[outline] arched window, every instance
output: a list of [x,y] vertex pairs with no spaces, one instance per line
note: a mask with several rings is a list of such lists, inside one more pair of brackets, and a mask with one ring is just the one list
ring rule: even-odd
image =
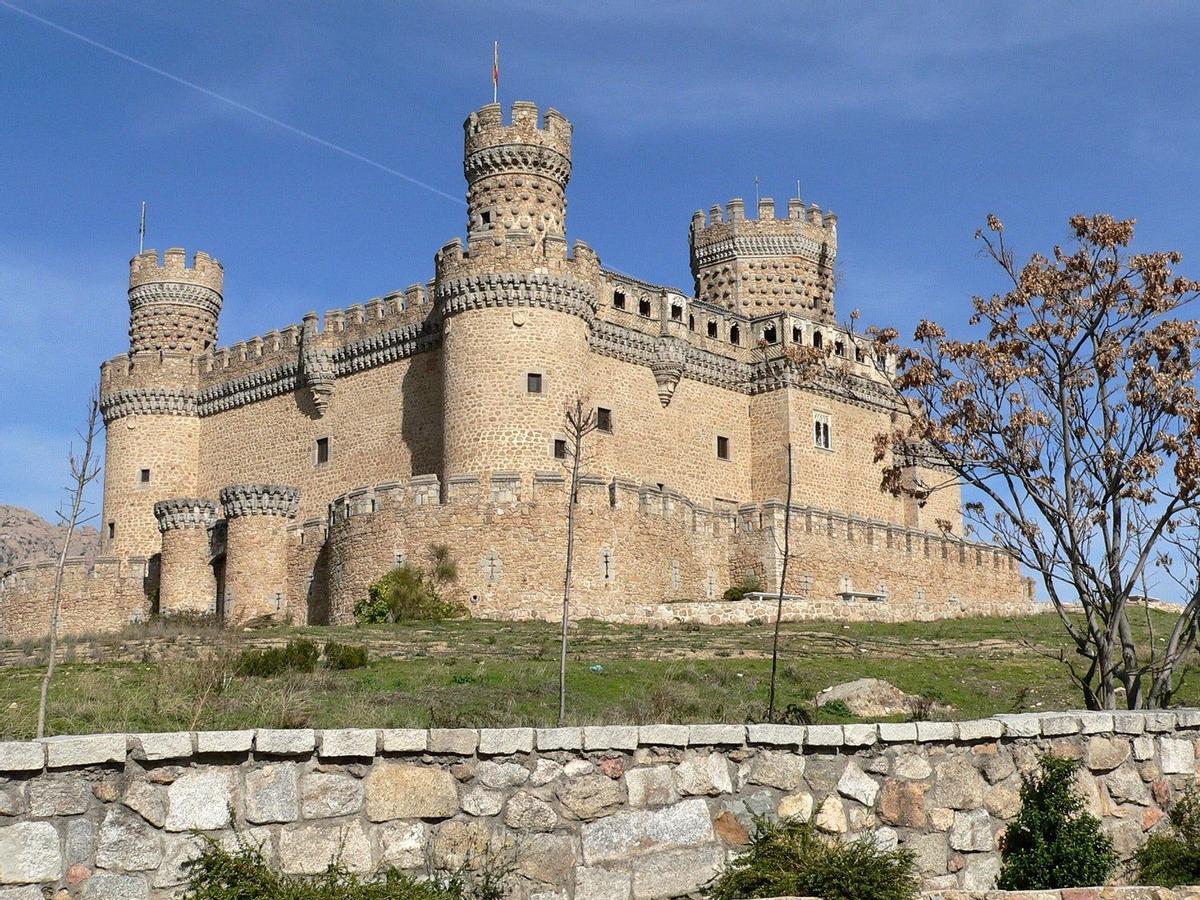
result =
[[776,343],[778,339],[776,325],[767,325],[764,329],[763,334],[763,338],[767,343],[772,344]]
[[740,345],[740,330],[738,325],[733,325],[730,329],[730,342],[735,345]]
[[813,334],[812,344],[814,348],[821,349],[823,345],[823,334],[819,331],[815,331]]

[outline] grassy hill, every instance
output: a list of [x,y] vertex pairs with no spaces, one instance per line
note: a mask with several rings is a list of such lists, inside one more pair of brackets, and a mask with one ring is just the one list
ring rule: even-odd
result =
[[[460,621],[357,628],[279,628],[249,633],[149,626],[123,636],[67,645],[51,698],[51,733],[269,727],[542,726],[555,723],[558,641],[553,623]],[[792,623],[781,629],[781,707],[793,706],[791,716],[814,715],[812,701],[819,689],[866,675],[886,679],[903,690],[952,707],[945,717],[972,718],[1001,712],[1078,707],[1081,700],[1058,656],[1073,657],[1056,616],[1038,616],[895,624]],[[583,621],[572,630],[568,704],[573,724],[761,720],[766,703],[771,632],[770,625],[654,628]],[[279,644],[299,636],[366,646],[372,659],[366,667],[342,671],[295,672],[264,678],[236,674],[238,656],[248,648]],[[0,736],[25,738],[33,733],[42,648],[8,649],[0,673]],[[1171,619],[1157,612],[1139,626],[1139,640],[1160,640]],[[1188,679],[1176,699],[1185,704],[1200,703],[1200,678]],[[855,721],[821,711],[815,721]]]

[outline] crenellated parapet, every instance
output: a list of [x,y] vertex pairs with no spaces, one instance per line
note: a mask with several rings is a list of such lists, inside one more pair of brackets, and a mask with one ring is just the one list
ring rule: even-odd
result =
[[161,532],[187,528],[198,528],[211,529],[217,522],[216,504],[211,499],[197,498],[172,498],[156,502],[154,506],[154,512]]
[[757,218],[746,218],[744,201],[734,198],[724,209],[715,205],[707,218],[701,210],[694,214],[690,230],[691,266],[699,299],[755,315],[775,308],[802,311],[825,322],[834,319],[834,288],[833,269],[837,252],[836,215],[813,206],[806,208],[798,198],[789,201],[787,218],[777,218],[773,199],[763,198],[759,203]]
[[296,517],[299,507],[299,489],[295,487],[269,484],[237,484],[222,488],[219,495],[225,518],[230,519],[249,516],[276,516],[291,519]]

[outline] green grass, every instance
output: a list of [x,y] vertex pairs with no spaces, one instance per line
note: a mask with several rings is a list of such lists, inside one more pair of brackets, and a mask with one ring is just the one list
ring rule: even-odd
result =
[[[151,632],[156,650],[167,649],[164,662],[140,662],[147,637],[136,633],[76,646],[77,656],[102,660],[60,666],[51,694],[48,729],[52,733],[289,727],[387,727],[548,725],[556,719],[558,642],[553,623],[463,621],[352,628],[278,628],[249,634],[198,630],[193,641],[175,646],[177,636]],[[780,705],[810,708],[816,692],[835,683],[865,676],[884,678],[906,691],[950,705],[957,719],[1011,711],[1079,707],[1080,700],[1061,663],[1049,656],[1066,644],[1056,617],[1044,615],[1019,619],[995,618],[895,624],[788,623],[781,629]],[[574,723],[744,721],[761,719],[765,710],[770,664],[770,625],[653,628],[586,621],[573,628],[568,683],[570,720]],[[301,636],[367,646],[371,660],[364,668],[254,678],[236,675],[236,656],[247,647],[280,643]],[[34,732],[40,665],[0,668],[0,736],[26,738]],[[1176,700],[1181,703],[1200,703],[1200,677],[1186,683]],[[1155,618],[1156,636],[1164,631],[1166,616]],[[822,721],[851,721],[820,713]]]

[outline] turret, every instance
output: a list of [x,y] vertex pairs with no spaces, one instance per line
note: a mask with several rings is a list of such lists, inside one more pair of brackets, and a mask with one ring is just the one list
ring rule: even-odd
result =
[[137,255],[130,262],[128,299],[130,308],[130,351],[101,366],[101,406],[106,426],[103,543],[106,555],[155,557],[163,543],[154,509],[155,501],[195,496],[199,469],[198,356],[214,348],[223,296],[223,269],[220,262],[202,252],[195,253],[190,266],[183,248],[170,248],[161,259],[153,248]]
[[464,123],[465,137],[464,171],[468,184],[468,243],[473,253],[477,246],[530,246],[548,254],[565,252],[566,201],[565,190],[571,174],[572,126],[560,112],[547,108],[539,124],[539,111],[535,104],[518,100],[512,107],[510,124],[504,124],[500,104],[490,104],[471,114]]
[[590,324],[594,318],[600,270],[597,255],[579,240],[568,254],[565,238],[566,187],[571,173],[571,124],[553,108],[541,115],[532,103],[517,102],[506,125],[499,104],[485,106],[466,119],[464,169],[468,187],[468,238],[466,247],[457,239],[443,246],[436,256],[435,298],[442,321],[443,422],[443,474],[448,480],[457,475],[515,471],[526,473],[553,468],[565,403],[581,391]]
[[753,316],[786,309],[820,321],[835,320],[833,269],[837,251],[836,216],[813,205],[806,208],[798,197],[788,201],[786,218],[778,218],[774,201],[765,197],[758,202],[757,218],[747,218],[744,201],[736,197],[724,208],[713,206],[707,218],[702,210],[693,214],[690,231],[691,264],[698,299]]
[[145,251],[131,259],[129,296],[130,314],[130,352],[158,351],[200,354],[216,345],[218,320],[223,298],[223,268],[220,262],[199,251],[195,253],[192,266],[187,266],[184,248],[167,249],[161,264],[155,249]]

